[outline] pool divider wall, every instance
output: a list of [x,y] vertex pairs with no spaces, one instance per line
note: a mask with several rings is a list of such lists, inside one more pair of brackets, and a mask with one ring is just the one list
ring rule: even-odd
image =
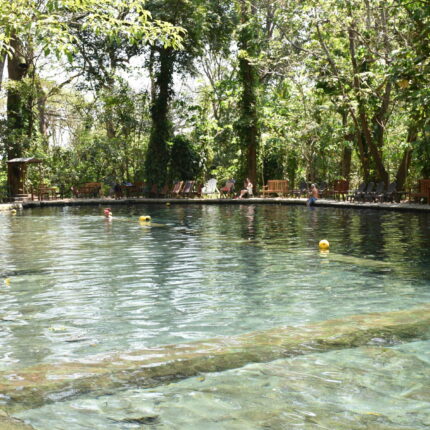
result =
[[367,344],[375,338],[384,339],[389,343],[424,338],[430,335],[430,303],[421,307],[398,311],[349,316],[344,318],[324,321],[303,326],[283,327],[234,336],[198,341],[183,344],[169,345],[135,351],[87,357],[84,362],[76,362],[57,364],[41,364],[18,370],[4,371],[0,373],[0,392],[10,401],[3,407],[10,413],[85,394],[98,395],[107,394],[118,389],[132,387],[149,388],[204,373],[238,368],[250,363],[265,362],[286,357],[362,346]]

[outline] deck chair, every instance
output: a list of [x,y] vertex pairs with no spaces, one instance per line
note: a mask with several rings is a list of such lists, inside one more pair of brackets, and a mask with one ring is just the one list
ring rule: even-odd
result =
[[347,195],[347,201],[355,201],[361,198],[362,198],[363,194],[365,191],[366,187],[366,183],[364,182],[359,185],[359,187],[352,193]]
[[213,179],[208,180],[204,186],[201,191],[202,197],[219,197],[219,191],[217,187],[217,181],[215,178],[211,178]]
[[376,188],[374,192],[372,194],[372,199],[375,203],[377,200],[381,202],[384,195],[385,188],[385,182],[379,182],[376,186]]
[[308,185],[306,181],[305,180],[301,180],[298,188],[297,189],[293,189],[290,193],[293,197],[295,197],[299,198],[303,196],[307,196],[308,190]]
[[184,186],[180,194],[183,197],[190,197],[190,196],[193,191],[194,185],[195,185],[195,181],[186,181]]
[[158,195],[158,186],[157,184],[153,184],[151,187],[151,188],[149,192],[149,196],[152,197],[157,197]]
[[327,182],[324,181],[318,184],[317,183],[317,187],[319,192],[320,199],[321,198],[325,197],[326,191],[327,193],[328,186]]
[[374,187],[375,189],[375,183],[373,182],[369,182],[365,190],[360,197],[360,198],[363,202],[368,200],[371,201],[373,197]]
[[178,197],[180,192],[181,192],[184,182],[183,181],[179,181],[175,183],[170,194],[171,197]]
[[234,194],[234,188],[236,180],[231,179],[227,181],[224,187],[220,188],[220,197],[232,197]]
[[169,187],[166,183],[159,191],[159,193],[158,193],[160,197],[166,197],[169,191]]
[[383,193],[383,196],[381,201],[386,202],[394,202],[394,201],[397,196],[397,182],[395,181],[388,185],[388,187],[385,193]]

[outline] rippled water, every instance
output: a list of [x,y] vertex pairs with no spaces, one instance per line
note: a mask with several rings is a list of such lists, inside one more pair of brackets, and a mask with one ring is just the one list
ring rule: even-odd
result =
[[[138,349],[145,347],[203,339],[286,325],[296,325],[355,314],[403,309],[430,302],[430,216],[426,214],[327,208],[310,209],[293,206],[255,205],[151,206],[114,207],[114,220],[110,222],[103,220],[101,207],[51,208],[24,211],[16,216],[0,215],[0,352],[0,371],[42,363],[53,363],[84,360],[93,354]],[[330,254],[321,254],[318,249],[318,241],[323,238],[330,240]],[[136,422],[110,422],[113,428],[139,428]],[[139,224],[138,217],[143,214],[152,215],[152,225]],[[77,427],[59,425],[58,429],[104,428],[109,427]],[[53,425],[43,424],[39,429],[54,429]],[[176,428],[193,428],[190,424]]]
[[252,430],[270,429],[307,430],[321,429],[340,430],[422,430],[430,428],[430,341],[413,343],[393,348],[366,347],[303,356],[260,364],[251,364],[239,369],[210,374],[147,390],[135,389],[97,398],[85,397],[62,403],[47,406],[20,414],[21,418],[30,418],[37,429],[61,430],[71,429],[75,430],[174,429],[183,430],[219,429]]

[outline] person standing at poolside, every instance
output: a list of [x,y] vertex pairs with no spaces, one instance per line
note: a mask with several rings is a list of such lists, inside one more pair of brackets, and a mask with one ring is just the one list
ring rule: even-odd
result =
[[307,201],[307,206],[313,206],[319,197],[319,193],[317,188],[315,184],[311,184],[311,189],[309,194],[309,198]]

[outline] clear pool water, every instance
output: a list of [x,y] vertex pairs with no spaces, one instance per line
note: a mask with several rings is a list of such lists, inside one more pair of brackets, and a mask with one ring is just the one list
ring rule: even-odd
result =
[[[26,210],[16,216],[0,215],[0,371],[6,371],[42,363],[56,363],[86,360],[93,355],[230,335],[286,325],[297,325],[356,314],[405,309],[430,301],[430,218],[428,214],[329,208],[308,209],[300,206],[248,205],[182,205],[113,207],[114,220],[104,221],[101,207],[73,207]],[[174,386],[135,393],[138,400],[170,397],[173,403],[165,405],[167,416],[149,414],[147,422],[121,415],[120,420],[108,419],[101,399],[81,399],[83,407],[67,402],[47,406],[56,417],[54,426],[44,409],[38,409],[25,416],[37,429],[136,428],[149,425],[161,428],[198,428],[198,422],[214,423],[211,428],[252,428],[252,413],[247,426],[243,422],[247,408],[266,408],[263,401],[245,407],[241,399],[204,397],[200,405],[198,395],[184,399],[180,390],[197,390],[204,382],[191,379]],[[335,428],[332,424],[308,421],[299,414],[295,423],[292,411],[282,412],[290,388],[276,387],[273,401],[278,402],[279,424],[258,420],[255,428]],[[206,377],[204,384],[213,381],[215,391],[218,381],[237,377],[242,387],[256,383],[264,393],[264,376],[259,383],[248,377],[249,368]],[[172,420],[176,401],[197,402],[189,407],[200,411],[180,418],[175,426]],[[341,354],[360,360],[361,349],[330,354],[339,361],[333,372],[340,371],[345,359]],[[229,405],[218,408],[222,417],[239,417],[235,424],[213,413],[206,416],[207,402],[217,405],[224,401]],[[279,364],[255,365],[263,375],[280,365],[286,374],[291,370],[287,360]],[[324,237],[331,242],[330,254],[320,254],[317,242]],[[152,216],[152,226],[139,224],[137,217],[143,214]],[[361,386],[354,388],[354,381],[350,392],[344,393],[352,403]],[[299,359],[311,367],[318,358],[307,356]],[[314,412],[314,402],[303,402],[303,410]],[[343,418],[346,412],[333,400],[333,407]],[[429,424],[423,416],[410,429]],[[86,402],[93,404],[97,412],[86,412]],[[128,396],[116,400],[119,410]],[[347,426],[342,420],[338,428],[368,428]],[[299,392],[291,402],[301,402]],[[322,355],[322,360],[332,360],[330,355]],[[404,425],[406,418],[397,425]]]
[[95,398],[83,397],[66,402],[49,405],[20,414],[20,418],[29,419],[37,429],[62,430],[68,429],[85,430],[163,429],[192,430],[211,429],[258,430],[264,429],[283,430],[315,429],[346,430],[422,430],[430,428],[430,342],[412,342],[395,348],[365,347],[297,357],[260,364],[251,364],[239,369],[191,378],[176,383],[145,390],[131,389],[112,395]]

